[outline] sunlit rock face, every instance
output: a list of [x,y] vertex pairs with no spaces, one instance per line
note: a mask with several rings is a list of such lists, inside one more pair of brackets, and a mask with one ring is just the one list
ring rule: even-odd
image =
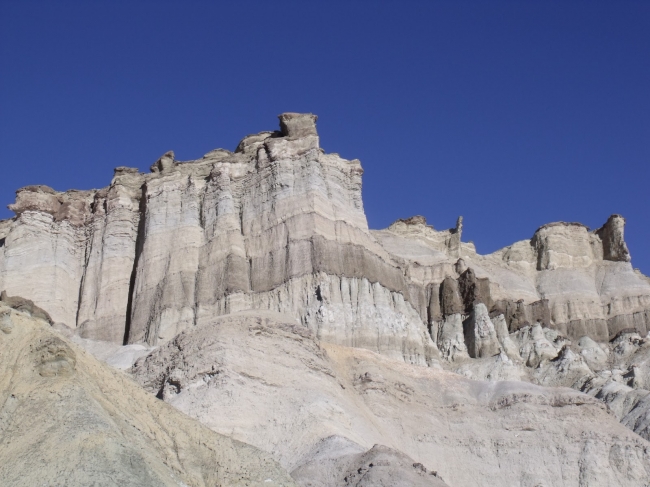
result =
[[632,268],[624,236],[625,219],[615,214],[596,232],[580,224],[559,222],[541,226],[529,240],[523,240],[490,255],[479,255],[472,243],[462,242],[463,217],[452,230],[436,230],[420,216],[399,220],[385,230],[369,230],[363,208],[361,189],[363,171],[360,162],[325,153],[321,148],[314,114],[287,113],[280,115],[280,130],[245,136],[233,153],[219,148],[194,161],[180,162],[170,150],[152,165],[149,175],[132,168],[118,167],[109,186],[99,190],[57,192],[45,186],[32,186],[18,190],[13,219],[0,222],[0,290],[30,299],[57,321],[73,329],[81,338],[152,346],[164,343],[183,331],[221,315],[249,309],[269,310],[292,315],[324,341],[368,349],[415,364],[429,365],[439,357],[437,342],[444,337],[445,357],[492,354],[505,339],[497,337],[495,323],[510,333],[538,323],[576,341],[585,335],[598,342],[608,341],[627,329],[645,336],[650,328],[650,282]]
[[[81,337],[117,342],[159,344],[213,316],[251,308],[292,313],[325,340],[373,349],[423,366],[437,353],[424,321],[410,299],[409,282],[396,262],[369,232],[361,198],[361,164],[320,150],[315,115],[291,113],[280,115],[280,132],[266,132],[244,138],[235,152],[216,149],[197,161],[178,162],[170,151],[152,165],[151,174],[141,174],[132,169],[119,167],[109,188],[81,193],[58,193],[48,188],[26,188],[18,192],[15,221],[6,223],[2,286],[11,294],[29,296],[52,312],[53,320],[77,329]],[[62,211],[65,204],[75,210]]]
[[[509,380],[473,380],[435,367],[426,368],[397,362],[366,350],[325,343],[291,317],[258,310],[217,317],[210,323],[186,330],[136,363],[130,373],[143,388],[219,433],[225,433],[272,454],[301,486],[414,486],[425,485],[469,487],[478,486],[642,486],[650,474],[649,443],[623,425],[636,424],[647,426],[648,405],[633,408],[631,388],[621,383],[609,383],[604,390],[615,398],[616,417],[600,399],[565,387],[544,387],[510,376]],[[536,374],[538,382],[548,385],[594,376],[579,356],[566,349],[553,361],[558,352],[539,324],[520,333],[522,348],[528,350],[527,360],[542,366],[534,369],[497,357],[467,358],[464,363],[455,361],[445,365],[469,367],[464,371],[481,379],[480,371],[504,375],[524,369]],[[479,329],[485,316],[482,303],[476,306],[474,323]],[[376,448],[384,450],[386,455],[359,460]],[[603,392],[602,383],[593,382],[594,395]],[[630,342],[629,353],[640,353],[638,346]],[[637,391],[641,399],[648,391]]]
[[[531,485],[638,486],[650,478],[650,279],[633,268],[624,237],[625,218],[614,214],[595,232],[578,223],[557,222],[541,226],[531,237],[488,255],[479,255],[473,243],[463,242],[463,217],[451,229],[435,230],[421,215],[398,220],[384,230],[369,230],[361,198],[362,164],[323,152],[313,114],[280,114],[280,130],[245,136],[233,152],[217,148],[196,161],[177,161],[172,150],[161,155],[147,175],[129,167],[117,167],[109,187],[97,190],[59,192],[42,185],[18,190],[11,220],[0,221],[0,350],[8,371],[4,397],[0,387],[0,429],[19,439],[26,433],[10,424],[32,426],[34,413],[50,424],[76,425],[60,418],[79,407],[51,409],[52,391],[44,383],[91,387],[94,415],[98,403],[109,405],[111,422],[120,409],[113,396],[129,398],[126,430],[114,433],[130,440],[106,451],[123,452],[123,444],[137,444],[168,482],[168,458],[206,460],[173,467],[176,476],[196,479],[219,463],[209,452],[236,451],[211,435],[178,436],[175,427],[190,431],[192,420],[166,417],[164,401],[211,428],[263,450],[286,470],[267,460],[245,473],[262,451],[238,452],[221,473],[236,476],[247,485],[293,485],[288,472],[300,486],[427,485]],[[44,444],[41,430],[35,435],[3,444],[0,478],[35,478],[50,471],[18,463]],[[123,372],[107,375],[77,346]],[[22,384],[42,399],[31,414]],[[64,465],[78,449],[63,449],[50,465]],[[235,485],[234,476],[215,482],[188,480],[187,485]],[[142,418],[155,441],[133,433]],[[141,398],[125,374],[152,394]],[[138,478],[129,461],[124,475]],[[90,480],[81,478],[69,485],[86,485]],[[163,423],[150,423],[152,411]]]

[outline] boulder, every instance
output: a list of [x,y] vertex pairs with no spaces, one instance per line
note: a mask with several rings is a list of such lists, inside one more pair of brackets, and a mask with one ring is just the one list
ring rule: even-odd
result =
[[520,350],[520,354],[526,366],[534,368],[538,367],[543,363],[557,357],[559,352],[546,337],[542,325],[538,322],[532,326],[528,326],[521,329],[515,334],[516,339],[519,344]]

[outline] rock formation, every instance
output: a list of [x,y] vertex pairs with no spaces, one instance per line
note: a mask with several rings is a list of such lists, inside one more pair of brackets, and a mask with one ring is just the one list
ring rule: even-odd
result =
[[[213,322],[186,331],[137,362],[132,371],[136,380],[147,390],[216,431],[272,453],[302,486],[403,485],[389,481],[394,470],[421,480],[410,485],[487,486],[491,485],[642,486],[650,477],[650,444],[619,423],[600,400],[565,387],[545,388],[522,381],[493,381],[471,380],[443,370],[400,363],[369,351],[321,342],[292,317],[264,312],[248,312],[215,318]],[[385,483],[358,483],[358,476],[372,475],[383,466]],[[386,463],[374,462],[379,449]],[[423,466],[419,474],[413,470],[414,463]]]
[[469,314],[475,303],[482,302],[492,316],[504,314],[510,332],[538,320],[575,340],[586,335],[598,341],[610,340],[621,330],[633,328],[643,335],[650,329],[650,283],[634,273],[623,237],[624,218],[614,214],[602,228],[590,233],[584,225],[562,222],[542,226],[531,238],[484,257],[477,254],[472,244],[462,243],[462,217],[453,230],[435,231],[422,216],[397,221],[386,230],[369,231],[361,199],[361,164],[321,151],[314,114],[281,114],[279,131],[246,136],[234,152],[218,149],[193,162],[176,162],[173,151],[165,153],[145,175],[126,167],[117,168],[110,186],[101,190],[57,192],[45,186],[30,186],[17,191],[14,219],[0,223],[0,290],[28,298],[84,338],[124,343],[159,344],[215,315],[246,309],[265,309],[292,314],[325,341],[370,349],[424,366],[437,356],[435,344],[443,315],[450,315],[448,290],[437,293],[445,278],[458,280],[464,314]]
[[[11,294],[26,296],[51,313],[54,320],[76,329],[81,337],[115,342],[159,344],[212,316],[250,308],[292,313],[325,340],[373,349],[424,366],[436,352],[419,312],[425,306],[424,290],[412,288],[398,265],[369,232],[361,201],[361,167],[358,160],[349,161],[321,152],[313,115],[282,114],[280,132],[268,132],[245,137],[234,153],[216,149],[199,160],[180,164],[169,151],[154,164],[149,176],[128,168],[117,168],[110,187],[97,191],[57,193],[46,187],[31,187],[18,190],[14,221],[3,224],[5,243],[0,259],[1,286]],[[414,306],[410,292],[420,303]]]
[[0,332],[15,337],[16,316],[42,323],[31,339],[48,341],[41,325],[51,324],[64,352],[43,366],[54,378],[78,367],[64,357],[78,345],[110,365],[125,370],[153,394],[216,430],[269,452],[302,486],[385,485],[424,485],[639,485],[649,474],[650,395],[650,279],[633,268],[624,236],[625,218],[614,214],[595,232],[578,223],[556,222],[541,226],[531,237],[488,255],[479,255],[472,243],[462,242],[463,218],[452,229],[436,230],[421,215],[398,220],[384,230],[369,230],[361,199],[362,164],[322,151],[313,114],[280,114],[280,130],[246,136],[233,152],[217,148],[196,161],[177,161],[172,150],[162,155],[145,175],[134,168],[118,167],[109,186],[98,190],[57,192],[44,185],[19,189],[11,208],[17,216],[0,222]]

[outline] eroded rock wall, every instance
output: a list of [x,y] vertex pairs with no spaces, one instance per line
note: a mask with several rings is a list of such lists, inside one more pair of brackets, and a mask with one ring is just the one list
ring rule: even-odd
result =
[[369,232],[361,197],[361,164],[321,151],[313,114],[282,114],[280,132],[265,132],[244,138],[235,152],[216,149],[197,161],[177,162],[172,151],[164,154],[145,175],[131,168],[118,167],[110,187],[95,191],[59,193],[46,187],[31,187],[18,191],[14,220],[3,224],[7,235],[0,264],[9,294],[25,295],[52,312],[53,319],[75,329],[82,338],[123,343],[161,344],[185,329],[217,315],[250,308],[290,312],[327,341],[364,347],[422,365],[437,352],[423,319],[428,302],[425,290],[412,284],[398,264]]
[[79,302],[79,286],[84,273],[86,240],[86,218],[94,192],[76,192],[58,193],[50,188],[42,186],[31,186],[18,191],[16,203],[9,207],[17,214],[13,222],[5,223],[6,231],[3,241],[0,269],[2,269],[2,288],[10,295],[28,297],[49,313],[55,321],[75,324]]
[[[17,192],[14,219],[0,223],[0,291],[27,297],[86,339],[157,345],[217,315],[248,309],[264,309],[292,314],[324,341],[371,349],[415,363],[427,364],[437,353],[435,342],[445,336],[447,355],[467,353],[463,335],[474,338],[474,329],[457,330],[483,303],[489,316],[480,323],[502,316],[510,333],[539,322],[574,340],[587,336],[599,342],[610,340],[623,330],[633,329],[644,335],[650,330],[650,282],[632,269],[624,235],[624,218],[613,214],[601,229],[591,232],[584,225],[560,222],[541,226],[531,238],[486,256],[478,255],[473,244],[462,242],[462,216],[453,229],[437,231],[420,216],[399,220],[385,230],[369,231],[360,194],[363,170],[358,160],[347,160],[321,150],[315,115],[288,113],[280,115],[280,131],[245,136],[233,153],[219,148],[194,161],[181,162],[169,151],[153,164],[148,175],[126,167],[117,168],[110,186],[100,190],[58,192],[44,186],[30,186]],[[484,354],[483,348],[468,344],[472,354]],[[489,352],[494,351],[494,337],[490,335]]]
[[410,298],[419,311],[417,295],[412,289],[424,289],[429,301],[426,314],[420,313],[431,329],[439,330],[445,316],[463,312],[463,319],[470,315],[473,305],[479,302],[485,304],[491,316],[504,315],[510,332],[538,322],[555,329],[575,341],[586,335],[600,342],[612,340],[621,330],[632,329],[643,335],[650,331],[648,316],[650,292],[647,279],[632,267],[623,236],[624,218],[614,214],[601,229],[591,232],[582,224],[560,222],[541,226],[530,240],[518,242],[490,255],[478,255],[472,245],[460,243],[460,255],[448,247],[450,230],[436,231],[420,216],[396,222],[387,229],[371,232],[401,267],[409,280]]
[[[631,486],[644,485],[650,473],[649,443],[620,424],[600,400],[564,387],[543,387],[520,381],[471,380],[438,368],[419,367],[397,362],[365,350],[324,343],[290,317],[257,312],[219,317],[211,323],[187,330],[136,363],[131,372],[138,383],[150,392],[218,432],[225,433],[269,452],[303,485],[419,485],[403,467],[393,476],[387,471],[396,464],[389,458],[372,458],[349,469],[346,459],[380,445],[409,458],[408,467],[420,466],[422,473],[453,486]],[[539,326],[525,332],[531,364],[549,357],[544,345],[557,354]],[[491,358],[469,360],[472,364],[490,362]],[[358,477],[368,478],[368,484],[358,484]],[[503,368],[516,369],[511,363]]]

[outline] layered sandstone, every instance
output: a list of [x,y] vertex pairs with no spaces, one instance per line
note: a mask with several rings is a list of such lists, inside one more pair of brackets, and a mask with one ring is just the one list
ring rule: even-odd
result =
[[[633,268],[624,236],[625,218],[614,214],[595,232],[578,223],[557,222],[541,226],[531,237],[488,255],[479,255],[472,243],[462,242],[463,218],[452,229],[436,230],[421,215],[399,220],[383,230],[369,230],[361,199],[361,163],[322,151],[314,114],[280,114],[280,130],[246,136],[233,152],[217,148],[196,161],[179,162],[171,151],[161,155],[147,175],[128,167],[117,167],[110,185],[100,190],[57,192],[45,186],[30,186],[17,191],[13,220],[0,221],[0,362],[18,364],[1,377],[14,377],[0,389],[14,395],[0,397],[0,430],[28,439],[0,449],[0,458],[26,472],[21,455],[40,455],[46,463],[24,477],[33,484],[47,474],[46,462],[65,465],[68,485],[81,484],[95,477],[71,470],[63,457],[43,450],[26,429],[31,414],[48,427],[53,439],[85,436],[69,422],[56,423],[78,398],[82,413],[109,425],[107,437],[91,427],[88,433],[102,444],[85,451],[77,442],[70,451],[92,466],[92,457],[135,459],[117,475],[107,463],[96,462],[97,478],[163,486],[168,475],[188,485],[257,485],[261,469],[246,474],[246,464],[267,465],[280,485],[292,482],[262,452],[216,437],[206,439],[195,424],[167,414],[76,348],[75,343],[110,365],[128,371],[148,391],[219,432],[251,443],[275,457],[301,486],[385,485],[639,485],[650,476],[650,368],[650,279]],[[10,469],[0,467],[0,477],[9,485],[25,485]],[[42,395],[74,391],[51,407]],[[158,419],[156,425],[145,420],[142,405]],[[181,425],[190,435],[173,433],[172,423]],[[119,401],[121,395],[137,398],[138,405]],[[218,464],[218,479],[204,469]],[[122,426],[133,423],[142,435]]]
[[[575,340],[587,335],[600,342],[612,340],[620,331],[632,329],[644,336],[650,329],[650,287],[647,279],[631,266],[629,253],[624,241],[624,218],[613,214],[602,228],[592,232],[582,224],[559,222],[541,226],[530,240],[522,241],[488,255],[478,255],[472,245],[461,243],[459,257],[447,247],[449,231],[438,232],[421,218],[397,222],[387,229],[371,232],[410,278],[411,284],[425,290],[429,302],[426,316],[430,329],[439,330],[447,317],[459,312],[469,317],[472,306],[478,302],[485,304],[492,318],[503,314],[511,333],[524,326],[540,322]],[[450,279],[457,282],[453,290],[450,286]]]
[[385,230],[369,231],[361,200],[361,164],[320,150],[315,115],[287,113],[280,116],[280,131],[245,136],[234,152],[217,148],[196,161],[180,162],[168,151],[143,174],[132,168],[118,167],[109,187],[100,190],[57,192],[44,186],[32,186],[18,190],[13,219],[0,223],[0,290],[30,299],[84,339],[152,346],[165,343],[184,330],[204,323],[212,317],[247,309],[271,310],[292,315],[324,341],[373,350],[412,363],[430,365],[442,348],[445,358],[461,357],[469,345],[471,356],[497,352],[493,331],[486,349],[466,343],[473,335],[468,323],[477,304],[483,304],[492,320],[502,315],[509,333],[539,322],[576,341],[584,335],[601,342],[613,339],[620,331],[634,329],[643,336],[650,330],[650,281],[633,270],[624,237],[624,218],[615,214],[602,227],[592,233],[584,225],[560,222],[541,226],[530,240],[518,242],[489,256],[478,255],[473,244],[462,242],[462,216],[454,229],[437,231],[422,216],[399,220]]

